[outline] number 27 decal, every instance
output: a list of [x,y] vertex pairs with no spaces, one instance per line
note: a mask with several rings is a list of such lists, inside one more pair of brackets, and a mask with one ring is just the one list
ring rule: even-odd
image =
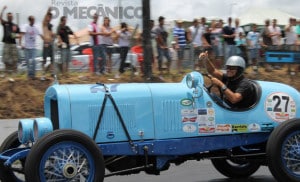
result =
[[[273,97],[273,101],[275,101],[276,102],[274,107],[273,110],[275,112],[288,112],[288,106],[290,98],[289,96],[281,96],[281,97],[278,95],[274,95]],[[282,101],[285,102],[284,107],[284,111],[282,111],[282,107],[281,109],[280,105]]]
[[269,117],[278,122],[282,122],[287,120],[290,119],[295,118],[296,114],[296,104],[292,97],[289,95],[285,93],[279,92],[275,92],[277,93],[273,93],[268,96],[265,102],[265,110],[267,113]]

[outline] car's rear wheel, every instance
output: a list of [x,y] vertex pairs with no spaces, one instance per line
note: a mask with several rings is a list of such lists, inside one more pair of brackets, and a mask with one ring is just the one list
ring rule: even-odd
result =
[[[0,162],[0,178],[2,182],[7,182],[24,181],[24,171],[25,159],[21,160],[18,160],[16,161],[9,167],[4,166],[3,162]],[[15,148],[23,147],[23,145],[19,142],[18,137],[18,132],[16,131],[12,133],[2,142],[0,149],[0,153],[10,149]]]
[[260,166],[260,164],[255,162],[241,160],[237,159],[233,160],[225,159],[213,159],[211,160],[214,167],[222,174],[230,178],[245,178],[250,176],[258,170]]
[[300,119],[293,119],[282,123],[277,127],[274,130],[271,134],[268,141],[266,150],[267,154],[268,166],[273,176],[279,181],[300,182]]
[[48,134],[37,141],[33,146],[27,157],[25,168],[25,175],[26,181],[78,181],[95,182],[93,181],[102,182],[104,179],[104,160],[100,149],[94,141],[86,135],[78,131],[68,130],[57,130]]

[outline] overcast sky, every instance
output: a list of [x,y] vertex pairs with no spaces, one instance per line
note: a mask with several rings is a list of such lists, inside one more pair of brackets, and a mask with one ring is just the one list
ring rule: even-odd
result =
[[164,0],[151,0],[151,5],[152,11],[151,13],[153,18],[157,19],[158,15],[162,15],[167,18],[176,19],[187,19],[187,20],[202,16],[209,17],[219,17],[227,19],[228,16],[236,17],[244,12],[248,9],[252,7],[268,7],[277,9],[293,15],[299,17],[300,17],[300,0],[225,0],[227,1],[221,0],[174,0],[170,1]]
[[[240,15],[251,7],[268,7],[277,9],[293,15],[300,18],[300,0],[217,0],[150,0],[151,12],[151,17],[157,24],[157,18],[161,15],[165,17],[167,21],[179,19],[190,20],[201,17],[212,17],[223,18],[225,21],[229,16],[236,17]],[[69,9],[68,11],[81,8],[88,8],[92,7],[96,9],[103,8],[107,8],[123,7],[124,9],[127,7],[132,7],[127,13],[131,16],[136,9],[137,14],[141,13],[142,0],[0,0],[0,6],[1,10],[4,5],[8,6],[6,12],[11,12],[15,14],[15,21],[22,25],[29,22],[27,19],[29,15],[35,16],[38,27],[41,27],[41,22],[48,7],[52,6],[58,9],[59,15],[51,21],[56,29],[60,16],[62,16],[65,9]],[[90,18],[84,17],[86,15],[78,15],[84,18],[74,18],[74,13],[71,17],[69,15],[67,24],[75,31],[80,30],[87,27],[91,20]],[[142,27],[141,18],[121,19],[110,17],[112,26],[117,26],[122,20],[133,26],[139,24],[139,27]],[[2,36],[2,32],[0,29],[0,39]],[[98,21],[102,22],[103,17]]]
[[[161,15],[166,17],[166,20],[182,19],[189,20],[203,16],[208,17],[216,17],[225,19],[229,16],[237,17],[238,16],[251,7],[268,7],[277,9],[291,14],[297,17],[300,17],[300,0],[221,0],[150,0],[151,10],[151,18],[155,20]],[[35,15],[37,23],[41,22],[46,10],[49,6],[55,6],[61,9],[66,6],[70,8],[76,7],[89,7],[93,6],[97,8],[109,6],[111,7],[122,6],[124,7],[129,6],[141,6],[141,0],[12,0],[1,0],[0,6],[1,10],[4,5],[8,6],[7,12],[8,11],[20,14],[19,20],[20,24],[27,23],[27,17],[30,15]],[[87,24],[90,20],[73,20],[70,18],[69,24],[73,25],[76,31],[76,28],[81,29],[83,25]],[[58,23],[58,17],[53,21],[54,25]],[[117,24],[117,22],[112,21],[113,24]]]

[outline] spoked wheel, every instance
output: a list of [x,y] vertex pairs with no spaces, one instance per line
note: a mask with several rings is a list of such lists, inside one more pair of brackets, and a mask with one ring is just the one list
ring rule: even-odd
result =
[[212,163],[217,170],[222,174],[228,177],[233,178],[246,178],[250,176],[254,173],[259,169],[260,165],[259,163],[252,162],[241,160],[235,159],[237,160],[221,159],[211,159]]
[[270,170],[272,174],[277,180],[281,182],[285,181],[294,182],[300,182],[300,119],[292,119],[292,120],[286,121],[282,123],[277,127],[273,131],[270,136],[267,145],[267,153],[268,165]]
[[[25,181],[24,178],[24,171],[25,159],[21,159],[23,160],[18,160],[13,163],[10,167],[6,167],[1,161],[0,163],[0,178],[2,182],[20,182]],[[12,133],[5,139],[0,148],[0,153],[5,151],[9,149],[15,148],[19,148],[26,147],[20,143],[18,139],[18,132],[16,131]]]
[[104,162],[102,154],[99,147],[97,145],[91,138],[80,132],[71,130],[57,130],[38,140],[33,146],[27,158],[25,166],[25,173],[26,181],[65,181],[76,182],[80,181],[91,182],[95,181],[100,182],[104,181]]

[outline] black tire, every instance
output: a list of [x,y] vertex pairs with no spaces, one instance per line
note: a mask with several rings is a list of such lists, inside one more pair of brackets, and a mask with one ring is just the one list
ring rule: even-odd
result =
[[213,159],[211,160],[214,167],[222,174],[230,178],[246,178],[250,176],[258,170],[260,166],[260,164],[255,162],[246,161],[235,159],[237,160],[221,159]]
[[25,165],[25,175],[26,181],[47,181],[51,179],[54,180],[71,181],[69,180],[79,181],[83,178],[88,182],[103,182],[104,178],[104,170],[105,172],[104,160],[100,149],[96,143],[88,136],[78,131],[70,130],[57,130],[46,135],[37,141],[33,146],[27,157]]
[[300,119],[292,119],[282,123],[274,129],[269,138],[267,144],[267,148],[266,148],[268,164],[269,169],[277,181],[282,182],[287,182],[285,181],[294,182],[300,182],[300,175],[299,171],[300,167],[300,148],[299,150],[300,142]]
[[[2,182],[7,182],[22,181],[22,179],[20,179],[21,175],[24,177],[24,173],[21,173],[24,171],[25,159],[23,160],[16,161],[17,168],[14,164],[12,166],[17,170],[12,170],[12,169],[5,166],[4,166],[3,162],[0,162],[0,178]],[[18,132],[16,131],[12,133],[2,142],[0,149],[0,153],[5,151],[9,149],[15,148],[22,147],[22,144],[19,142],[18,137]],[[18,174],[18,176],[15,175]]]

